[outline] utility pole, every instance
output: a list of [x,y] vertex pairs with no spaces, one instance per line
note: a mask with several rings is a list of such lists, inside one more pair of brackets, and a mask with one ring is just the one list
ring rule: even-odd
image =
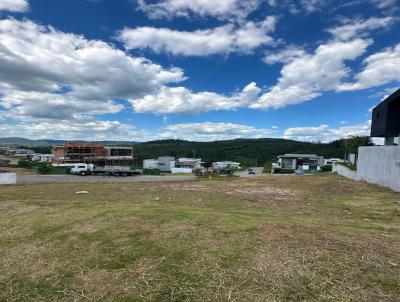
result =
[[194,150],[192,150],[193,154],[193,159],[196,159],[196,151]]

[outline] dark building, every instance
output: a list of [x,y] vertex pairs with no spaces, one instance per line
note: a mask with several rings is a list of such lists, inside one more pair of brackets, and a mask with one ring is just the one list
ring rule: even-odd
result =
[[399,89],[387,98],[381,103],[373,109],[372,123],[371,130],[371,137],[384,137],[387,143],[393,141],[393,138],[400,136],[400,89]]

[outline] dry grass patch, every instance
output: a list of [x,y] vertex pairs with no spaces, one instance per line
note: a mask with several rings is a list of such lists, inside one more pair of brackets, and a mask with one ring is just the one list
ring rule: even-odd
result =
[[[170,302],[193,301],[400,301],[400,194],[375,186],[350,181],[334,175],[318,176],[290,176],[177,183],[108,183],[24,185],[0,188],[0,301],[155,301]],[[73,193],[82,189],[90,192],[82,195]]]

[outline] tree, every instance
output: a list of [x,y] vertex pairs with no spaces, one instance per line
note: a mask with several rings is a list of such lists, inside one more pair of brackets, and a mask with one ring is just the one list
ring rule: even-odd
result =
[[271,173],[272,171],[272,164],[271,162],[267,162],[264,167],[263,172],[264,173]]
[[18,167],[27,169],[31,169],[32,167],[32,162],[24,159],[20,159],[18,162]]
[[350,153],[358,154],[358,148],[362,146],[367,146],[372,144],[370,137],[362,136],[352,136],[348,139],[344,140],[345,154],[345,158],[348,159]]
[[43,174],[47,174],[51,172],[51,167],[49,163],[45,162],[41,162],[37,164],[37,169],[38,173]]

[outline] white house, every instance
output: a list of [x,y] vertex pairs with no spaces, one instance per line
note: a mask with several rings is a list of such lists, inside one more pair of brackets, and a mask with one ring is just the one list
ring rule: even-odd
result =
[[163,172],[171,172],[172,170],[175,166],[175,157],[165,156],[164,157],[160,157],[157,159],[148,159],[143,161],[143,168],[146,169],[158,169],[162,171]]
[[236,162],[228,161],[224,161],[222,162],[215,162],[212,164],[213,168],[218,169],[224,169],[228,168],[235,169],[239,169],[240,167],[240,163]]
[[51,162],[53,157],[53,155],[51,154],[34,154],[32,157],[32,161],[47,162]]
[[202,162],[200,158],[199,159],[191,158],[179,158],[176,160],[175,167],[178,168],[182,168],[195,170],[199,169],[203,169]]

